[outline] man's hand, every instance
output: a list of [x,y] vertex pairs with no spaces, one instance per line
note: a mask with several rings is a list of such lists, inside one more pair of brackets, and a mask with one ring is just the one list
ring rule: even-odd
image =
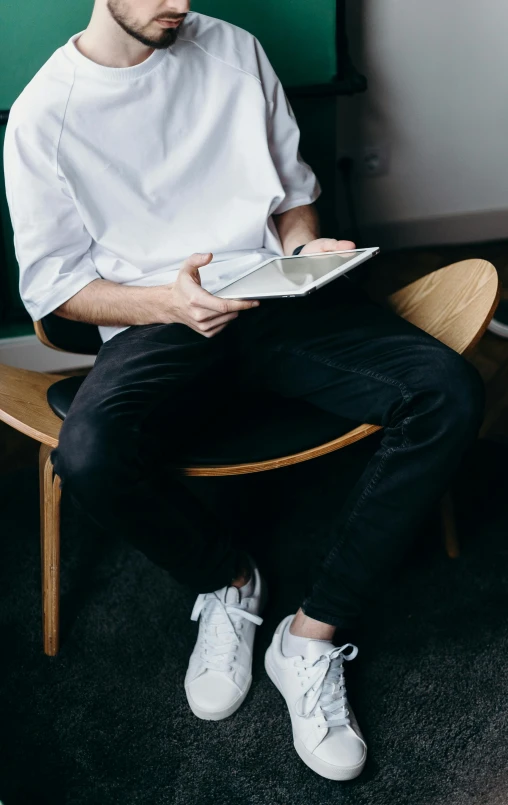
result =
[[259,306],[259,301],[247,301],[228,300],[216,297],[203,289],[200,281],[199,268],[210,263],[213,257],[212,253],[204,254],[195,253],[186,260],[179,272],[175,283],[160,288],[159,305],[162,303],[159,313],[162,323],[182,323],[209,339],[224,329],[228,323],[237,317],[239,312]]
[[307,243],[300,253],[301,254],[322,253],[326,252],[351,250],[356,248],[355,243],[345,240],[339,240],[328,238],[318,238]]

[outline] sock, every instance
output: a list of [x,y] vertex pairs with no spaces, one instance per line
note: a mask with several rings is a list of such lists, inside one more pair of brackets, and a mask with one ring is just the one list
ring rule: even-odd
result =
[[236,570],[236,577],[247,572],[250,572],[250,579],[241,587],[239,589],[241,599],[252,596],[255,590],[254,567],[254,563],[247,554],[243,553],[238,558]]
[[254,576],[254,572],[251,567],[251,575],[249,581],[247,582],[241,587],[239,589],[242,599],[253,595],[255,587]]
[[282,642],[282,652],[286,657],[305,656],[308,643],[312,640],[312,643],[321,644],[324,652],[328,650],[335,645],[330,641],[297,636],[290,633],[289,624],[284,631]]

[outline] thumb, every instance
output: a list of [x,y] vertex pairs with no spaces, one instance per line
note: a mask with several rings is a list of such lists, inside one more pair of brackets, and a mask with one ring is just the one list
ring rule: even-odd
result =
[[342,251],[353,250],[356,248],[356,244],[354,242],[347,240],[337,240],[336,243],[337,244],[335,248],[339,251]]
[[320,240],[321,251],[325,252],[338,251],[343,251],[355,249],[355,245],[352,241],[327,238],[324,238]]
[[181,272],[190,276],[196,281],[200,283],[199,268],[204,266],[210,263],[213,257],[213,253],[194,253],[185,260],[180,270]]

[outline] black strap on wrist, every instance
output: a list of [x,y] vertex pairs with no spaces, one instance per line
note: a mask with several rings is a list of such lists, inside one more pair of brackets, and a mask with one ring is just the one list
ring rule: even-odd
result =
[[295,256],[299,254],[301,254],[300,253],[306,244],[302,244],[293,251],[292,255]]

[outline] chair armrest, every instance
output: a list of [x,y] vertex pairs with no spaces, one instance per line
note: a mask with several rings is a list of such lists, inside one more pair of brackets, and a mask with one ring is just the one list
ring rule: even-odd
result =
[[0,364],[0,420],[28,436],[52,447],[57,447],[62,422],[53,412],[47,402],[47,388],[64,376],[55,374],[41,373]]

